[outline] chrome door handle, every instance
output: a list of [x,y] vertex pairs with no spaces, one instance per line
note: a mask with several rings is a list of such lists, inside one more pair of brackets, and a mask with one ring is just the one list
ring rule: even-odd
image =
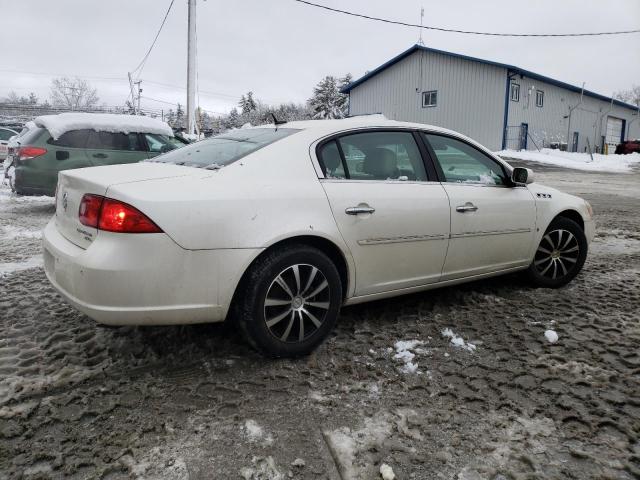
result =
[[461,205],[456,207],[456,211],[461,213],[470,212],[474,212],[478,210],[478,207],[474,205],[474,204],[470,202],[467,202],[463,205]]
[[368,206],[362,205],[358,205],[360,206],[353,207],[349,207],[345,209],[345,213],[349,215],[367,214],[371,214],[375,212],[375,208]]

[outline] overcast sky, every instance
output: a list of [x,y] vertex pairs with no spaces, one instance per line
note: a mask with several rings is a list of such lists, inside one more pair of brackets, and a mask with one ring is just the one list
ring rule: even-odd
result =
[[[357,78],[418,42],[417,29],[379,23],[324,11],[289,0],[198,0],[197,13],[200,105],[215,112],[228,111],[246,91],[252,90],[258,99],[271,104],[287,101],[303,102],[309,97],[315,84],[326,74],[342,76],[349,71]],[[102,103],[122,106],[129,92],[126,72],[135,68],[150,47],[170,0],[0,0],[0,99],[11,90],[23,95],[33,91],[46,98],[52,76],[64,75],[85,77],[97,88]],[[640,27],[640,0],[544,0],[517,2],[510,0],[316,0],[322,4],[366,14],[419,24],[421,6],[425,6],[425,25],[471,30],[519,33],[557,33],[636,29]],[[640,34],[556,39],[484,37],[426,31],[422,35],[426,46],[516,65],[578,86],[586,81],[586,88],[610,96],[612,92],[640,84]],[[177,0],[141,75],[144,96],[173,103],[186,101],[187,0]],[[171,109],[170,105],[144,99],[143,107]]]

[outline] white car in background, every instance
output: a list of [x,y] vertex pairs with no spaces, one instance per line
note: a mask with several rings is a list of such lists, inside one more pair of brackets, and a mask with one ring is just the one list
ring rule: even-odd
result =
[[8,179],[10,185],[13,191],[14,190],[15,168],[13,164],[15,155],[20,144],[20,138],[36,127],[35,123],[32,121],[27,121],[21,130],[9,138],[6,145],[7,149],[3,163],[4,178]]
[[8,149],[8,144],[11,137],[18,135],[19,134],[15,130],[4,127],[0,127],[0,160],[5,160],[7,155]]
[[443,128],[387,120],[378,115],[340,120],[295,122],[231,131],[138,164],[97,167],[60,172],[55,216],[44,230],[45,274],[69,302],[98,322],[113,325],[187,324],[235,319],[253,347],[270,356],[293,356],[309,353],[328,335],[343,306],[524,270],[538,286],[559,287],[573,279],[582,268],[595,229],[591,208],[585,200],[534,183],[530,169],[514,168],[471,139]]

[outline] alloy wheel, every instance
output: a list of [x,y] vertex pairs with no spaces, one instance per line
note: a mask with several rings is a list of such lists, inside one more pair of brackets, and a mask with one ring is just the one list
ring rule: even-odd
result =
[[534,261],[534,266],[536,270],[540,275],[554,280],[559,279],[565,276],[575,268],[580,254],[580,248],[577,238],[570,232],[563,229],[556,229],[545,234],[538,247]]
[[329,284],[324,274],[315,266],[306,264],[296,264],[288,267],[277,275],[268,288],[264,304],[264,318],[269,332],[281,341],[289,343],[301,342],[312,336],[324,322],[331,304]]

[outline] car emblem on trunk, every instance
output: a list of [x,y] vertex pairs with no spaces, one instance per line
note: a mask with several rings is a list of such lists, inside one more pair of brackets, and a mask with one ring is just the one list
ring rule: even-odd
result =
[[68,200],[67,199],[68,195],[67,192],[64,192],[62,198],[62,204],[63,208],[65,211],[66,212],[68,204]]

